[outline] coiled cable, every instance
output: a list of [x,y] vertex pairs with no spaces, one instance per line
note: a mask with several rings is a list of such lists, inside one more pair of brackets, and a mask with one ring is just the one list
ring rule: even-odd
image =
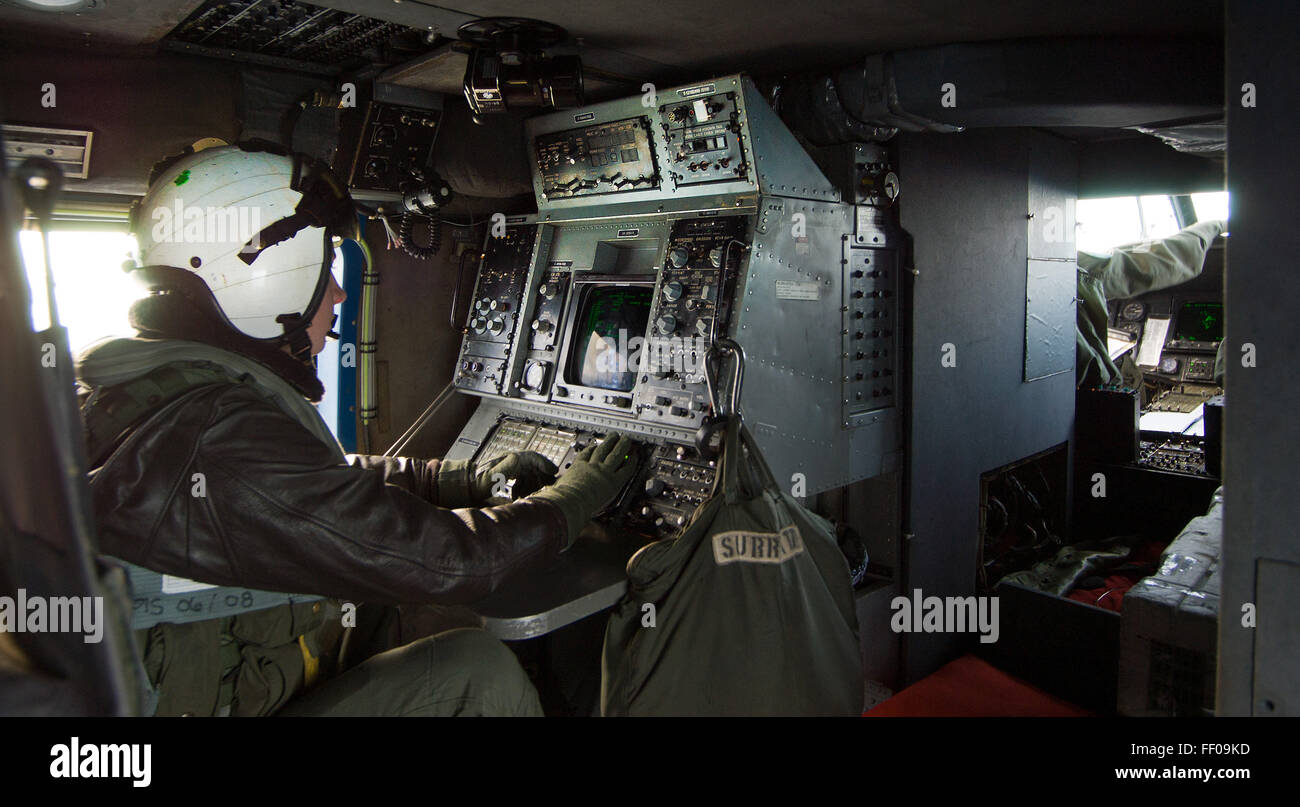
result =
[[[440,252],[441,242],[441,215],[437,212],[418,214],[408,211],[402,215],[398,232],[400,248],[407,254],[416,259],[425,260],[431,259]],[[428,224],[428,246],[422,246],[416,243],[413,237],[416,217],[426,220]]]

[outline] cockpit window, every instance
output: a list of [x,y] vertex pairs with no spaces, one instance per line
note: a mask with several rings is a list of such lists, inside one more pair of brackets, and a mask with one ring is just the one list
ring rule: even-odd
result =
[[1078,200],[1077,204],[1076,247],[1079,251],[1106,254],[1117,246],[1168,237],[1180,229],[1171,198],[1166,195],[1150,195]]

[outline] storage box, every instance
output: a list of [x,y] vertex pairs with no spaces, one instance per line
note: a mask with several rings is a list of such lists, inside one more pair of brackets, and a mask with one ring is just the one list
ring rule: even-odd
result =
[[1128,716],[1208,716],[1214,713],[1217,648],[1217,624],[1220,601],[1220,559],[1222,543],[1222,488],[1215,493],[1207,515],[1193,519],[1164,552],[1158,573],[1139,582],[1125,597],[1121,628],[1118,712]]

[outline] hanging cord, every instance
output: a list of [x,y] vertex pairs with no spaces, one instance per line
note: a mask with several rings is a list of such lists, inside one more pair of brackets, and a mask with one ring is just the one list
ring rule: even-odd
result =
[[380,211],[376,216],[382,224],[385,230],[387,238],[386,249],[390,250],[401,244],[401,239],[388,220],[387,215]]
[[396,456],[424,426],[443,405],[455,395],[455,383],[449,382],[435,397],[423,412],[393,444],[383,455],[387,457]]
[[[426,175],[422,170],[412,174],[418,185],[404,192],[401,204],[403,212],[399,227],[399,245],[409,256],[422,260],[432,259],[440,250],[442,238],[441,209],[455,197],[452,189],[435,173]],[[427,246],[422,246],[416,242],[413,236],[417,217],[426,220],[429,235]]]
[[[399,225],[398,238],[398,244],[404,252],[414,258],[422,260],[430,260],[439,253],[441,245],[441,214],[436,211],[426,214],[418,214],[407,212],[403,214]],[[420,246],[413,238],[416,217],[428,222],[428,246]]]

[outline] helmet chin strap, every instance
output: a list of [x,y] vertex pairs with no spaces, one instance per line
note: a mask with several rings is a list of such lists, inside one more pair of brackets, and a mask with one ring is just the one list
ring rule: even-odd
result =
[[310,322],[298,314],[282,314],[275,319],[283,326],[286,332],[283,338],[289,347],[291,355],[303,361],[310,361],[312,354],[312,344],[308,329]]
[[[289,345],[291,355],[304,361],[311,361],[313,347],[309,331],[310,321],[298,314],[285,314],[277,317],[276,321],[282,325],[286,332],[283,340]],[[331,329],[326,334],[326,338],[341,339],[340,334],[332,329],[338,320],[338,314],[333,314],[331,321]]]

